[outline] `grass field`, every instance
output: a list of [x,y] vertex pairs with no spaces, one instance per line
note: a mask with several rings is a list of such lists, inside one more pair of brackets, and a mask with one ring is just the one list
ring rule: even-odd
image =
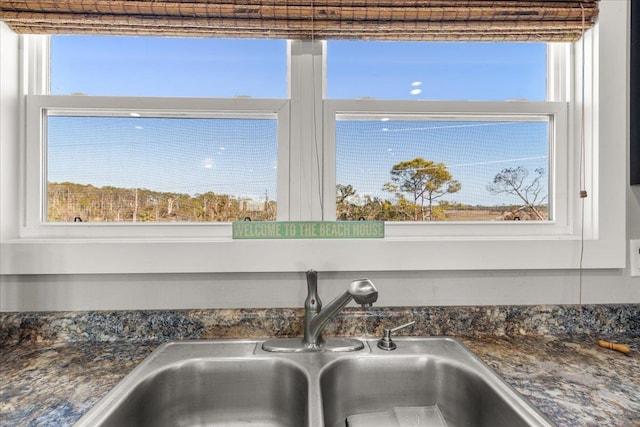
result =
[[[493,221],[516,220],[537,220],[536,216],[532,214],[527,210],[510,209],[506,207],[487,207],[485,208],[457,209],[450,209],[445,211],[446,217],[446,221],[452,221],[456,222],[467,221]],[[546,207],[539,207],[538,210],[545,220],[548,218],[547,210]]]

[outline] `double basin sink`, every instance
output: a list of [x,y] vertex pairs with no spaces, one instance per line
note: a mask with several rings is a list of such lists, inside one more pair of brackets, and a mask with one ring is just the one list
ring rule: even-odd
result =
[[[363,339],[364,349],[355,352],[273,353],[262,350],[262,341],[232,340],[172,342],[162,345],[150,355],[79,421],[75,426],[138,426],[218,426],[303,427],[410,426],[482,427],[554,426],[549,420],[456,339],[444,337],[396,338],[397,349],[385,352],[376,346],[376,340]],[[425,417],[435,409],[437,417]]]

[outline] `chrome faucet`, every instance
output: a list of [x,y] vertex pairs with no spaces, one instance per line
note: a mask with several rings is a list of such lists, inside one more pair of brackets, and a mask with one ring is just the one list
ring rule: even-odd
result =
[[297,338],[276,338],[265,341],[262,346],[263,350],[271,352],[285,352],[289,353],[310,352],[343,352],[360,350],[364,348],[363,342],[354,338],[343,338],[335,337],[323,339],[322,332],[329,321],[352,300],[366,308],[370,307],[378,299],[378,291],[369,279],[361,279],[352,281],[347,291],[337,297],[323,308],[322,304],[317,291],[317,282],[318,272],[309,269],[306,273],[308,292],[305,302],[304,335],[303,339]]
[[313,348],[322,346],[324,342],[322,335],[324,329],[328,322],[352,300],[359,304],[364,308],[369,308],[378,299],[378,291],[372,282],[368,279],[360,279],[352,281],[348,289],[329,303],[323,309],[321,301],[317,292],[317,281],[318,273],[314,270],[308,270],[306,274],[308,293],[305,303],[304,336],[303,341],[304,347]]

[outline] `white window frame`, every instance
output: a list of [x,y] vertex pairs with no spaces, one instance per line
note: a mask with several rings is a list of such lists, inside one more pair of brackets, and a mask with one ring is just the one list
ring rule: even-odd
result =
[[[27,95],[26,100],[26,173],[25,224],[21,231],[21,237],[28,238],[183,238],[228,238],[231,234],[231,223],[206,223],[184,222],[146,223],[118,222],[102,223],[98,222],[66,223],[47,222],[44,217],[47,200],[46,147],[46,124],[48,115],[57,116],[131,117],[131,112],[140,117],[277,119],[277,158],[284,159],[288,158],[289,100],[248,99],[153,98],[133,97],[69,96]],[[286,220],[288,207],[288,193],[279,189],[285,189],[289,174],[287,162],[278,162],[277,181],[278,220]]]
[[[41,94],[38,87],[45,85],[41,78],[28,77],[30,71],[39,77],[36,61],[25,61],[20,72],[13,72],[17,55],[8,55],[18,49],[2,49],[3,75],[18,76],[17,91],[3,79],[0,124],[3,134],[0,156],[2,162],[0,223],[1,227],[0,274],[166,273],[303,271],[309,267],[324,271],[499,270],[578,269],[581,257],[583,268],[624,268],[626,260],[625,213],[628,70],[625,49],[620,48],[627,45],[628,2],[604,0],[600,2],[599,23],[586,34],[585,109],[586,186],[590,196],[585,201],[585,241],[581,241],[582,200],[577,197],[580,123],[580,44],[574,44],[564,66],[554,61],[550,83],[555,95],[554,102],[568,102],[567,156],[568,232],[556,234],[485,236],[465,232],[448,236],[429,235],[415,237],[412,230],[404,236],[388,236],[382,239],[300,240],[233,240],[223,237],[171,237],[149,234],[142,237],[55,236],[25,235],[27,186],[26,117],[25,94]],[[322,126],[323,58],[311,42],[292,42],[291,47],[291,89],[289,135],[288,220],[320,219],[332,209],[322,201],[335,199],[335,188],[328,182],[319,182],[329,166],[328,144],[321,144],[328,131]],[[311,71],[314,78],[314,87],[301,87],[299,77]],[[33,37],[0,37],[2,43],[22,42]],[[6,207],[18,205],[20,215],[15,215]],[[17,127],[9,122],[14,116],[23,122]],[[16,166],[8,160],[19,159]]]
[[334,203],[326,203],[325,219],[335,220],[335,211],[336,117],[341,116],[366,119],[378,119],[385,117],[395,120],[417,120],[439,116],[444,120],[460,118],[467,120],[479,120],[524,121],[544,116],[549,120],[549,170],[550,196],[549,205],[553,210],[552,220],[548,221],[515,221],[451,222],[444,221],[424,222],[386,222],[385,235],[389,238],[420,239],[428,238],[457,239],[474,237],[495,238],[537,238],[553,236],[567,236],[573,233],[569,218],[568,176],[563,168],[557,169],[556,164],[566,164],[568,160],[568,104],[564,102],[439,102],[416,101],[326,100],[325,105],[325,165],[325,199]]

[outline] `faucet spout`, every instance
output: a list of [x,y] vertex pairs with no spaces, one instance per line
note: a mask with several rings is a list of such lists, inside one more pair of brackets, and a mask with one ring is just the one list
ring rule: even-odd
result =
[[378,299],[378,291],[372,282],[368,279],[360,279],[352,281],[348,289],[329,303],[323,309],[317,294],[317,272],[310,270],[307,273],[307,278],[309,293],[305,302],[305,318],[304,341],[305,346],[310,347],[317,347],[322,345],[323,341],[322,332],[329,321],[349,303],[353,300],[364,308],[369,308]]
[[358,339],[333,337],[325,341],[322,336],[325,326],[352,300],[366,308],[370,307],[378,299],[378,291],[372,282],[368,279],[361,279],[352,281],[347,290],[323,307],[317,291],[317,282],[318,272],[309,269],[306,273],[308,292],[304,305],[305,310],[304,327],[304,337],[302,341],[298,338],[274,338],[263,343],[262,349],[266,351],[279,352],[308,352],[327,351],[332,352],[355,351],[364,348],[364,344]]
[[378,292],[376,288],[372,282],[368,279],[361,279],[352,281],[348,291],[356,303],[361,305],[364,308],[370,308],[377,300],[378,296]]

